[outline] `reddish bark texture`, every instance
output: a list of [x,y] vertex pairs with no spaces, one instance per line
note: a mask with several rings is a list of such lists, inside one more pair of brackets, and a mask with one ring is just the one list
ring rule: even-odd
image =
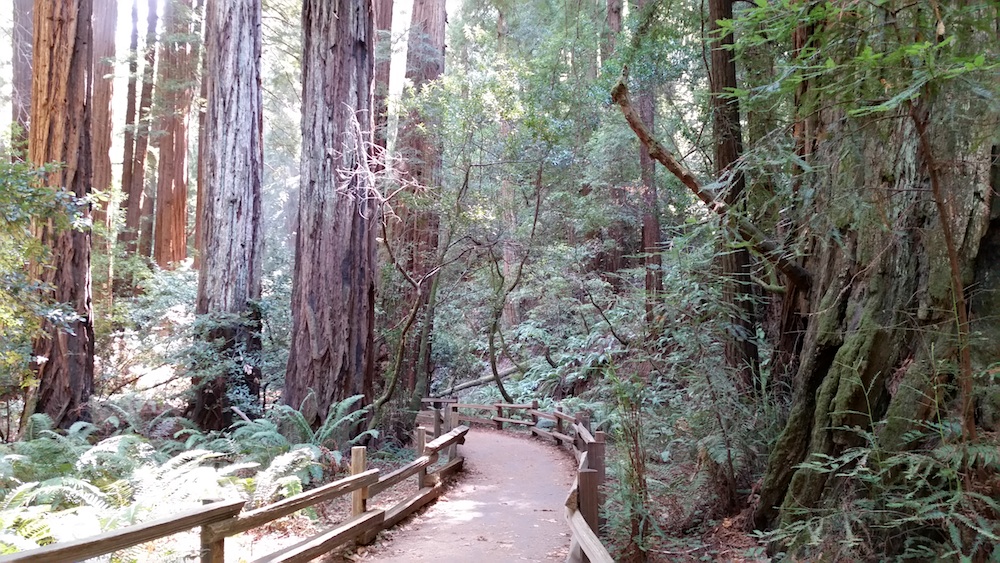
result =
[[[90,136],[91,118],[90,106],[92,59],[91,0],[54,0],[37,3],[34,15],[34,73],[28,159],[36,165],[58,162],[63,165],[45,179],[50,186],[61,186],[80,199],[90,194],[92,181]],[[32,355],[41,359],[34,363],[38,385],[36,412],[47,413],[58,427],[66,428],[76,421],[89,418],[87,401],[93,390],[94,360],[93,325],[91,315],[90,232],[86,230],[55,230],[50,223],[37,226],[40,239],[52,249],[51,267],[42,269],[41,280],[53,287],[51,300],[68,304],[77,316],[62,327],[47,321],[44,327],[45,334],[34,341]],[[90,218],[89,204],[81,209],[84,221]]]
[[[113,118],[112,101],[116,51],[115,46],[115,37],[117,25],[118,0],[94,0],[94,27],[93,34],[94,64],[92,118],[93,170],[93,186],[96,191],[107,192],[112,188],[111,148],[113,128]],[[101,201],[94,209],[94,223],[103,223],[107,229],[110,225],[107,210],[108,201]]]
[[188,126],[196,76],[197,53],[195,44],[187,39],[197,32],[193,0],[173,0],[165,5],[165,40],[160,42],[159,111],[158,143],[159,149],[154,238],[154,260],[161,268],[172,269],[187,257],[187,238],[186,234],[188,182],[187,168]]
[[[156,62],[156,29],[158,21],[156,0],[150,0],[148,10],[144,63],[138,109],[138,115],[134,128],[132,153],[129,155],[129,139],[126,135],[126,155],[131,157],[123,162],[123,180],[122,189],[124,193],[125,221],[124,229],[119,233],[119,241],[125,244],[126,251],[130,253],[138,252],[147,257],[151,248],[151,241],[145,232],[151,227],[151,202],[147,202],[145,190],[145,166],[148,146],[154,77],[154,69]],[[134,89],[130,85],[130,94],[134,94]]]

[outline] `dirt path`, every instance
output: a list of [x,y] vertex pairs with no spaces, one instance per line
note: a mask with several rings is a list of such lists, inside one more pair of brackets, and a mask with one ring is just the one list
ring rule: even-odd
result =
[[564,561],[568,550],[569,532],[564,519],[564,501],[572,481],[572,463],[568,456],[539,441],[498,432],[473,429],[459,452],[465,456],[465,471],[437,502],[424,512],[389,532],[389,539],[365,555],[364,561],[400,562],[429,561],[456,563],[503,563],[515,561]]

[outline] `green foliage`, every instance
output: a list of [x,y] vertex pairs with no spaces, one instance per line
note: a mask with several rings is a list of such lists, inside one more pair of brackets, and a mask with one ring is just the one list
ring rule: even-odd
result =
[[20,160],[12,161],[8,151],[0,151],[0,395],[15,397],[30,380],[31,339],[38,335],[44,323],[66,328],[76,317],[71,308],[53,302],[48,295],[50,288],[41,281],[40,272],[46,267],[49,251],[34,234],[34,225],[47,225],[55,231],[72,228],[84,228],[79,210],[87,203],[68,192],[45,184],[45,175],[55,167],[36,168]]
[[[996,443],[962,444],[941,441],[941,435],[961,433],[947,424],[932,423],[908,434],[906,441],[922,445],[910,451],[890,452],[880,447],[878,433],[854,427],[833,429],[853,434],[862,440],[862,445],[847,449],[838,456],[817,455],[800,466],[828,478],[838,491],[836,505],[813,510],[794,510],[782,527],[761,537],[783,544],[805,555],[822,553],[840,560],[852,559],[905,561],[910,560],[935,560],[974,561],[995,555],[994,547],[1000,539],[1000,506],[993,491],[1000,466],[1000,457]],[[994,476],[984,482],[980,479],[972,480],[975,474]]]

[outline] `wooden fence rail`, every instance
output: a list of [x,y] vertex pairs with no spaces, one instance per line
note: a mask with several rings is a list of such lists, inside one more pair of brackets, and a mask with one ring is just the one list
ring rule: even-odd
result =
[[[245,503],[243,499],[218,501],[162,519],[127,527],[88,538],[53,545],[0,557],[0,563],[70,563],[103,555],[201,527],[201,563],[221,563],[225,561],[225,539],[271,522],[308,507],[349,494],[352,498],[352,514],[350,518],[332,528],[296,544],[256,560],[254,563],[301,562],[308,561],[352,540],[371,541],[377,532],[394,525],[441,494],[443,478],[461,469],[465,458],[457,456],[456,445],[464,442],[469,427],[456,425],[446,433],[425,444],[423,428],[417,430],[417,459],[396,471],[383,475],[376,469],[367,469],[366,448],[362,446],[352,448],[351,476],[299,494],[258,509],[242,512]],[[369,500],[389,487],[415,476],[417,480],[417,493],[387,509],[368,509]],[[449,453],[447,463],[430,469],[443,452]]]
[[[417,458],[405,466],[384,475],[375,469],[367,470],[366,449],[362,446],[351,449],[351,476],[257,509],[243,512],[244,500],[218,501],[165,518],[120,529],[89,538],[62,543],[0,557],[0,563],[69,563],[103,555],[201,527],[201,563],[222,563],[225,559],[225,539],[271,522],[308,507],[349,494],[352,499],[352,516],[330,529],[289,547],[258,559],[253,563],[306,562],[350,541],[370,542],[379,531],[393,526],[442,494],[444,477],[461,469],[465,459],[457,455],[456,446],[464,442],[469,427],[459,422],[482,423],[503,429],[505,424],[529,427],[533,435],[555,440],[557,444],[571,445],[578,463],[577,474],[566,500],[566,519],[573,534],[568,563],[614,563],[599,537],[601,496],[600,487],[605,478],[605,436],[603,432],[590,432],[589,416],[584,413],[569,415],[557,407],[553,412],[539,411],[537,401],[523,405],[499,403],[490,405],[462,404],[452,399],[423,399],[432,409],[420,413],[418,421],[428,424],[432,429],[417,428],[415,438]],[[368,502],[382,491],[413,477],[418,487],[415,494],[387,509],[368,509]],[[463,413],[463,411],[489,411],[490,418]],[[547,429],[538,427],[539,420],[551,421],[555,424]],[[442,455],[448,455],[446,464],[435,466]]]
[[[434,428],[436,434],[462,422],[492,425],[501,430],[507,425],[527,426],[534,436],[553,439],[559,445],[569,445],[578,463],[577,474],[566,500],[566,519],[573,535],[567,563],[613,563],[613,559],[599,537],[599,531],[603,523],[598,512],[603,502],[601,487],[606,477],[605,455],[606,437],[605,432],[591,432],[589,414],[585,413],[567,414],[558,406],[552,412],[540,411],[537,400],[527,404],[462,404],[451,398],[426,398],[421,401],[430,408],[418,414],[418,421]],[[537,426],[541,419],[555,423],[547,429]],[[481,416],[479,412],[470,413],[469,411],[487,411],[491,416]]]

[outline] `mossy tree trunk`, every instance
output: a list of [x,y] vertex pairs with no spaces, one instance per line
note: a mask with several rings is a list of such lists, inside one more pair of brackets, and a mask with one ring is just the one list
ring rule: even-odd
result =
[[[964,287],[979,282],[986,298],[973,301],[973,315],[994,295],[999,264],[983,257],[997,248],[998,227],[996,204],[992,202],[998,185],[991,185],[991,138],[997,127],[997,116],[970,94],[955,90],[939,94],[929,110],[928,132],[934,155],[922,152],[914,123],[905,105],[873,118],[849,118],[839,111],[828,110],[819,115],[818,145],[812,161],[815,170],[802,185],[801,210],[806,217],[801,244],[806,258],[803,265],[813,274],[813,286],[798,305],[800,313],[809,319],[794,383],[795,397],[788,421],[771,455],[755,520],[760,528],[793,518],[797,508],[812,508],[840,500],[832,498],[828,475],[796,466],[817,454],[835,456],[862,441],[851,428],[870,429],[875,421],[879,446],[892,451],[907,447],[903,435],[917,423],[935,416],[955,417],[957,397],[950,389],[958,356],[955,302],[951,284],[951,272],[942,233],[942,219],[950,223]],[[929,166],[935,166],[946,194],[950,217],[941,217],[930,188]],[[994,314],[979,316],[973,329],[996,335],[1000,321]],[[971,343],[981,361],[996,361],[996,352],[985,352],[989,342]]]

